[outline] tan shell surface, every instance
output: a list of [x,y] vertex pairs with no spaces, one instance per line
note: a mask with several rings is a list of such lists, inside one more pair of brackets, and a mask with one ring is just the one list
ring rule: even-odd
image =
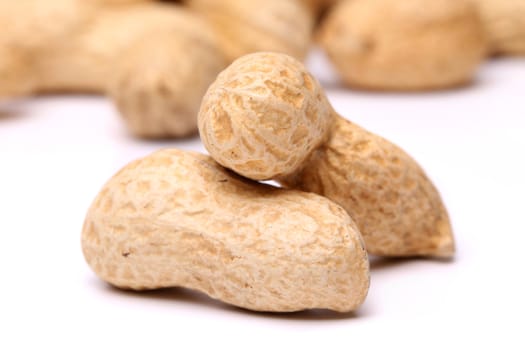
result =
[[31,57],[27,55],[24,51],[17,50],[16,47],[5,45],[4,46],[0,45],[0,99],[6,97],[11,97],[28,94],[36,83],[33,75],[28,74],[27,65],[31,63]]
[[92,3],[81,0],[55,0],[49,1],[27,0],[14,1],[10,0],[0,0],[0,97],[9,97],[32,92],[39,84],[39,80],[35,75],[33,67],[36,61],[42,56],[37,53],[58,42],[67,42],[70,38],[71,34],[81,28],[97,8]]
[[[0,14],[0,23],[5,23],[5,28],[12,28],[6,33],[1,33],[0,38],[8,38],[12,41],[11,49],[17,48],[21,55],[32,57],[27,65],[25,75],[33,77],[34,83],[31,92],[64,91],[80,91],[105,92],[106,85],[113,75],[115,69],[125,57],[120,56],[125,49],[133,44],[134,40],[150,33],[172,30],[185,30],[190,33],[197,33],[203,21],[195,21],[196,16],[190,12],[179,7],[160,4],[137,4],[126,6],[99,7],[98,1],[62,0],[44,1],[32,0],[22,0],[5,9],[4,16]],[[0,0],[0,6],[6,6],[2,3],[8,0]],[[18,12],[27,14],[25,16],[17,16]],[[24,45],[14,46],[18,42]]]
[[262,51],[272,51],[285,53],[302,60],[309,49],[314,22],[314,18],[307,8],[295,0],[185,0],[189,6],[205,16],[215,28],[220,37],[221,46],[226,56],[230,62],[246,54]]
[[[156,34],[154,38],[147,36],[135,44],[124,54],[125,59],[116,69],[115,78],[108,92],[115,102],[131,132],[137,137],[151,138],[183,137],[197,133],[197,117],[201,101],[209,86],[226,65],[218,48],[209,42],[199,40],[180,32]],[[203,25],[199,30],[204,31],[207,27]]]
[[479,65],[486,55],[487,47],[486,35],[477,7],[469,0],[345,0],[334,6],[323,23],[319,38],[320,42],[344,80],[348,85],[367,89],[390,90],[419,90],[443,88],[465,84],[471,81]]
[[198,119],[200,136],[206,148],[217,162],[251,179],[262,180],[284,175],[295,171],[305,160],[326,138],[330,126],[331,112],[323,91],[315,79],[300,62],[286,55],[271,53],[255,53],[238,59],[220,74],[211,86],[203,99]]
[[[217,98],[207,99],[199,115],[199,127],[203,141],[212,156],[222,164],[240,174],[254,179],[267,178],[270,174],[287,186],[324,195],[344,207],[356,221],[362,232],[369,251],[377,255],[394,256],[451,256],[454,252],[454,242],[448,217],[440,196],[429,179],[417,163],[401,149],[389,142],[343,119],[334,112],[326,99],[318,82],[311,80],[311,84],[301,84],[299,77],[308,74],[300,62],[283,54],[268,53],[246,56],[221,74],[208,93]],[[302,140],[316,140],[308,143],[308,152],[301,153],[301,148],[282,135],[292,135],[297,127],[308,125],[308,120],[322,116],[313,127],[308,126]],[[282,92],[290,89],[294,92],[284,94],[298,97],[302,102],[309,101],[316,107],[299,109],[287,104],[282,108]],[[264,94],[253,94],[254,82],[269,80],[273,84],[264,88]],[[297,157],[299,153],[302,161],[295,163],[279,162]],[[313,86],[297,90],[298,85]],[[326,110],[330,110],[331,118],[324,115]],[[280,77],[276,72],[287,72]],[[280,113],[270,113],[274,109]]]
[[419,165],[400,148],[380,137],[371,133],[344,119],[339,117],[334,125],[331,139],[316,151],[302,171],[280,180],[286,186],[323,195],[344,207],[360,228],[369,253],[382,256],[426,256],[449,257],[455,253],[454,240],[448,215],[439,193]]
[[15,43],[24,48],[30,48],[37,49],[47,46],[51,42],[66,40],[76,28],[82,26],[95,13],[98,8],[93,1],[79,0],[49,0],[45,1],[37,0],[0,0],[0,41],[0,46],[9,43]]
[[525,55],[525,0],[476,0],[480,8],[483,21],[488,34],[491,52],[497,54],[520,55]]
[[140,290],[179,286],[198,290],[224,302],[252,310],[284,312],[315,308],[323,308],[344,311],[354,310],[364,301],[369,285],[369,270],[367,257],[357,228],[343,209],[325,198],[316,195],[254,183],[236,176],[221,167],[207,156],[175,150],[163,150],[130,164],[115,175],[104,187],[95,200],[86,217],[82,235],[82,247],[87,262],[100,278],[118,287]]
[[[42,53],[34,69],[38,75],[39,83],[38,91],[84,91],[105,92],[114,77],[117,67],[130,58],[124,55],[137,42],[149,35],[151,42],[156,42],[156,37],[165,33],[178,32],[200,42],[210,42],[210,46],[216,44],[216,38],[213,33],[199,17],[181,6],[152,3],[139,3],[134,5],[109,7],[101,9],[94,18],[71,38],[67,41],[50,47]],[[157,45],[165,46],[160,40]]]
[[[46,3],[36,0],[22,0],[13,4],[0,0],[0,19],[0,23],[10,30],[0,33],[0,97],[10,97],[24,94],[54,92],[81,92],[108,93],[115,98],[119,108],[133,133],[138,136],[153,138],[180,137],[196,133],[197,115],[201,99],[209,85],[226,63],[218,47],[217,37],[210,25],[200,16],[183,6],[146,2],[119,6],[101,5],[104,1],[54,0]],[[27,16],[18,18],[14,15],[25,12]]]

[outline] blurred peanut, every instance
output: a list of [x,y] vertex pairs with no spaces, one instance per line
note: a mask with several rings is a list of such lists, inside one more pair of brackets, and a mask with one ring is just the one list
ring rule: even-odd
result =
[[220,45],[228,60],[232,61],[241,56],[250,53],[260,51],[273,51],[286,53],[300,59],[305,57],[310,46],[311,37],[314,21],[314,17],[303,4],[296,0],[185,0],[186,4],[193,9],[202,14],[210,21],[220,38]]
[[210,43],[187,36],[182,36],[177,33],[163,33],[155,36],[155,40],[145,37],[130,48],[124,56],[128,58],[115,69],[115,77],[109,89],[109,94],[116,103],[129,128],[133,134],[145,138],[159,138],[182,137],[193,135],[197,132],[196,120],[201,100],[207,89],[226,64],[221,55]]
[[477,7],[469,0],[344,0],[334,6],[324,20],[319,35],[319,42],[325,50],[346,84],[353,87],[377,90],[421,90],[449,88],[471,82],[479,65],[485,57],[487,49],[486,35]]
[[484,25],[487,30],[491,52],[495,54],[520,55],[525,55],[525,0],[476,0],[479,5]]
[[[181,6],[147,2],[120,6],[102,6],[96,1],[70,0],[55,0],[45,3],[35,0],[23,0],[15,2],[0,0],[0,4],[6,12],[0,15],[0,26],[9,30],[0,34],[0,95],[8,97],[13,95],[52,92],[78,92],[111,93],[134,133],[139,136],[154,137],[184,136],[196,130],[196,111],[207,86],[226,63],[218,48],[215,34],[205,21],[191,11]],[[188,61],[193,63],[189,72],[180,72],[188,67]],[[164,84],[169,77],[170,83]],[[20,17],[12,16],[19,13]]]

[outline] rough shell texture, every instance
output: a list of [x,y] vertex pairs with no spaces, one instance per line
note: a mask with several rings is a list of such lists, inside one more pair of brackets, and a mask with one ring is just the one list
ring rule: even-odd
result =
[[267,53],[255,53],[239,59],[221,73],[209,89],[203,100],[199,114],[199,131],[204,145],[217,162],[251,179],[262,180],[284,175],[297,170],[312,151],[325,141],[330,124],[331,110],[321,87],[300,62],[286,55]]
[[[128,58],[116,69],[116,76],[110,88],[110,96],[115,100],[120,111],[132,133],[139,137],[154,138],[181,137],[197,133],[197,116],[201,100],[209,86],[226,65],[218,48],[207,41],[200,41],[179,32],[157,34],[153,40],[150,35],[132,46],[124,56]],[[201,30],[205,29],[204,25]]]
[[300,59],[304,58],[310,45],[314,19],[311,13],[301,4],[295,0],[185,0],[188,5],[208,18],[219,34],[221,46],[227,58],[231,61],[246,54],[261,51],[273,51],[286,53]]
[[[252,179],[277,178],[287,186],[316,192],[336,201],[352,214],[361,230],[369,251],[379,255],[392,256],[426,255],[439,256],[451,256],[454,251],[454,243],[448,217],[439,194],[416,162],[403,151],[387,141],[343,120],[333,112],[318,83],[312,79],[306,84],[301,84],[301,77],[310,77],[301,63],[286,55],[274,53],[260,53],[244,57],[227,69],[211,87],[199,115],[199,127],[202,138],[211,155],[224,166]],[[290,136],[305,125],[304,134],[299,138],[305,146],[297,145]],[[297,107],[287,100],[302,102]],[[325,116],[327,110],[333,117]]]
[[382,138],[371,133],[340,117],[334,124],[330,140],[315,152],[303,170],[280,181],[288,187],[317,193],[327,197],[344,207],[359,226],[369,253],[384,256],[431,256],[448,257],[454,254],[454,242],[448,215],[437,190],[417,163],[400,148]]
[[283,312],[314,308],[325,308],[340,311],[353,310],[363,302],[369,286],[368,260],[357,229],[345,211],[335,204],[320,196],[253,183],[232,174],[206,156],[174,150],[163,150],[130,164],[114,176],[104,187],[87,214],[82,235],[83,252],[88,263],[102,279],[118,287],[140,290],[179,286],[195,289],[228,303],[253,310]]
[[488,33],[491,52],[497,54],[521,55],[525,55],[525,0],[476,0],[480,7],[482,18]]
[[349,85],[368,89],[393,90],[417,90],[443,88],[464,84],[471,81],[479,64],[484,58],[487,48],[485,32],[477,8],[468,0],[345,0],[334,6],[324,22],[320,35],[320,41],[345,82]]

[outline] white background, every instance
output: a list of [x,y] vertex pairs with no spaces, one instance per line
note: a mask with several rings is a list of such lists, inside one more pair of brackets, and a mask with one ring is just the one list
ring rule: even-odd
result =
[[509,349],[525,348],[525,261],[525,59],[505,59],[489,62],[483,66],[475,85],[454,91],[414,94],[388,94],[348,91],[340,86],[322,56],[313,55],[308,65],[325,85],[336,110],[353,121],[399,144],[420,162],[442,193],[453,221],[458,247],[457,258],[451,262],[425,260],[373,261],[371,287],[367,301],[357,313],[346,315],[317,311],[280,315],[248,312],[213,301],[203,295],[180,289],[140,294],[115,290],[98,280],[85,263],[80,248],[80,233],[85,213],[104,182],[127,162],[163,147],[204,150],[198,139],[168,142],[147,142],[130,138],[111,103],[103,98],[87,96],[48,97],[0,102],[0,349],[81,348],[89,349],[190,348],[200,346],[224,348],[380,348],[449,348],[485,346]]

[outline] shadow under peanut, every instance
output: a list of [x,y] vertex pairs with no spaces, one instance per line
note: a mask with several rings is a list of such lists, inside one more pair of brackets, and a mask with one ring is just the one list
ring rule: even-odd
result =
[[425,257],[407,258],[380,257],[375,256],[370,256],[370,267],[372,279],[375,273],[383,271],[392,270],[400,268],[406,268],[411,265],[418,264],[423,263],[421,262],[436,264],[441,264],[445,265],[453,262],[455,258],[429,258]]
[[202,308],[207,308],[219,311],[255,317],[270,318],[280,320],[311,321],[348,320],[363,317],[367,309],[363,307],[356,312],[340,313],[334,311],[322,309],[317,309],[294,312],[279,313],[277,312],[259,312],[248,310],[233,306],[211,298],[200,292],[184,288],[178,287],[147,291],[141,291],[123,290],[104,283],[104,287],[108,293],[117,294],[131,298],[155,300],[167,303],[173,302],[173,306],[176,307],[175,303],[193,304],[197,307]]
[[25,115],[22,110],[21,107],[16,104],[6,103],[1,103],[0,101],[0,123],[5,121],[9,121],[17,119],[22,117]]
[[[381,312],[373,308],[374,302],[370,296],[364,303],[357,311],[344,313],[339,313],[331,310],[321,309],[316,309],[294,312],[279,313],[275,312],[259,312],[248,310],[233,306],[211,298],[205,294],[200,292],[180,287],[169,288],[147,291],[139,291],[125,290],[114,287],[101,281],[97,281],[99,286],[109,293],[136,299],[144,299],[153,300],[164,303],[176,309],[177,304],[193,305],[200,308],[207,308],[212,310],[242,315],[280,320],[307,321],[305,322],[320,321],[340,321],[356,319],[360,319],[372,316]],[[454,259],[404,258],[386,258],[370,256],[371,282],[371,288],[374,288],[374,275],[385,273],[398,269],[405,269],[410,268],[410,265],[423,263],[422,262],[434,264],[449,264]]]

